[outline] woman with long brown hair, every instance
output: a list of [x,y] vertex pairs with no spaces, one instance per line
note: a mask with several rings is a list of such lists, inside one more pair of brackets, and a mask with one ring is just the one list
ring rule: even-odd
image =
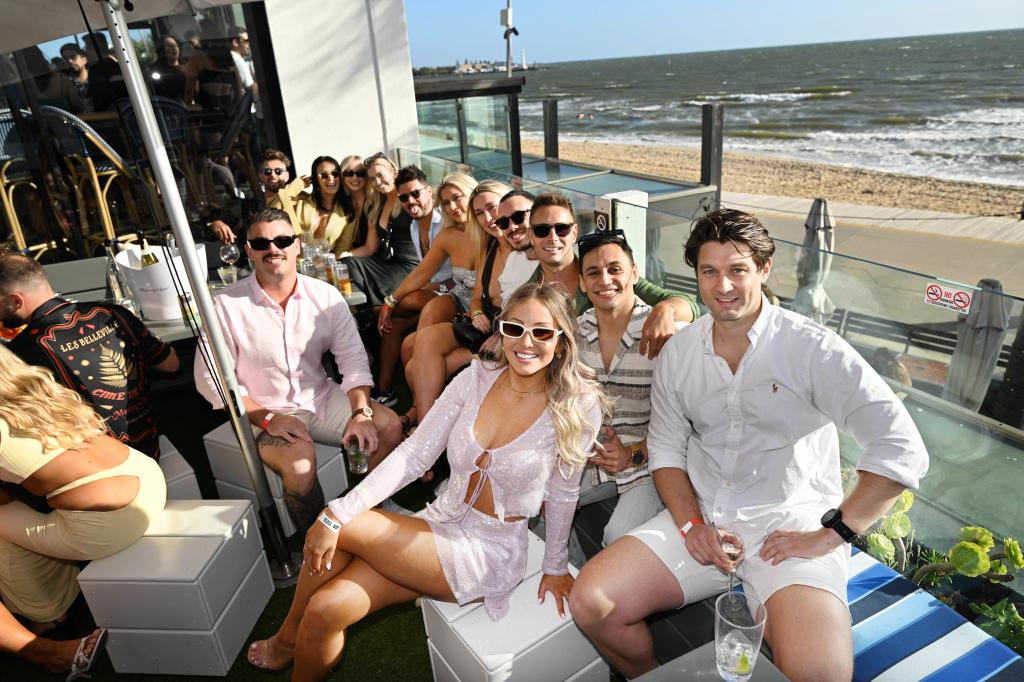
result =
[[[506,615],[511,594],[525,576],[527,553],[527,520],[544,505],[548,531],[538,599],[552,593],[559,614],[573,582],[567,566],[567,543],[578,496],[581,473],[606,408],[592,371],[579,362],[575,342],[575,315],[571,303],[559,288],[526,284],[513,295],[499,322],[502,338],[498,362],[473,364],[453,381],[419,429],[345,497],[331,502],[307,534],[304,549],[305,566],[289,614],[274,637],[251,644],[247,659],[260,668],[281,669],[294,659],[294,680],[322,680],[341,657],[347,628],[376,610],[423,595],[461,604],[482,599],[489,616],[496,621]],[[446,492],[414,517],[373,510],[371,506],[423,473],[446,449],[453,472]]]

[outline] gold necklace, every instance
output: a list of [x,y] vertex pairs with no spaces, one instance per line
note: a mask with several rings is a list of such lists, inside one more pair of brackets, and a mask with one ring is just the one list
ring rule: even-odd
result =
[[531,395],[543,392],[547,387],[531,391],[523,391],[515,389],[512,385],[512,383],[510,378],[506,373],[506,377],[509,390],[510,390],[514,393],[522,395]]

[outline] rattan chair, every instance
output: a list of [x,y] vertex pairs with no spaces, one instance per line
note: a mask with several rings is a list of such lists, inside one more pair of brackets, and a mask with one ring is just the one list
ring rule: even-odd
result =
[[[107,242],[136,240],[136,231],[141,228],[141,219],[132,192],[132,183],[141,179],[139,173],[127,162],[89,125],[70,112],[51,106],[41,106],[40,112],[47,129],[65,162],[76,197],[83,233],[95,252]],[[108,201],[108,193],[115,182],[119,183],[134,229],[118,235],[115,229]],[[88,200],[89,189],[94,199],[102,232],[91,229],[88,223]],[[159,201],[151,196],[151,202],[155,207]],[[150,191],[147,183],[142,182],[146,192]]]
[[[202,200],[195,165],[195,156],[189,112],[184,103],[180,100],[165,97],[155,96],[150,100],[172,168],[184,180],[189,200],[198,212]],[[121,99],[116,103],[119,117],[134,148],[135,158],[131,161],[143,170],[148,182],[155,186],[136,114],[129,99]]]

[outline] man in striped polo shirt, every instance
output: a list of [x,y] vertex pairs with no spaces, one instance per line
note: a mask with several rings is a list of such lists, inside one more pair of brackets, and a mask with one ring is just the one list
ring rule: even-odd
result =
[[581,506],[617,495],[618,499],[615,509],[604,529],[602,545],[607,546],[636,526],[650,519],[664,508],[647,467],[646,440],[651,407],[650,392],[654,362],[639,350],[642,330],[652,309],[633,293],[639,277],[632,251],[620,229],[590,233],[578,241],[581,289],[594,306],[578,317],[577,343],[581,361],[596,371],[602,387],[614,404],[610,423],[604,424],[581,484]]

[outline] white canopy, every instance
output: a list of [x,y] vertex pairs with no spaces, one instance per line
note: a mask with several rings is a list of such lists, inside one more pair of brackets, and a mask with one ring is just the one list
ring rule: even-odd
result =
[[[0,25],[0,52],[9,52],[86,31],[86,27],[77,0],[0,0],[0,16],[4,17]],[[132,11],[124,11],[129,22],[172,15],[250,0],[134,0]],[[81,5],[93,30],[106,29],[101,5],[93,0],[82,0]]]

